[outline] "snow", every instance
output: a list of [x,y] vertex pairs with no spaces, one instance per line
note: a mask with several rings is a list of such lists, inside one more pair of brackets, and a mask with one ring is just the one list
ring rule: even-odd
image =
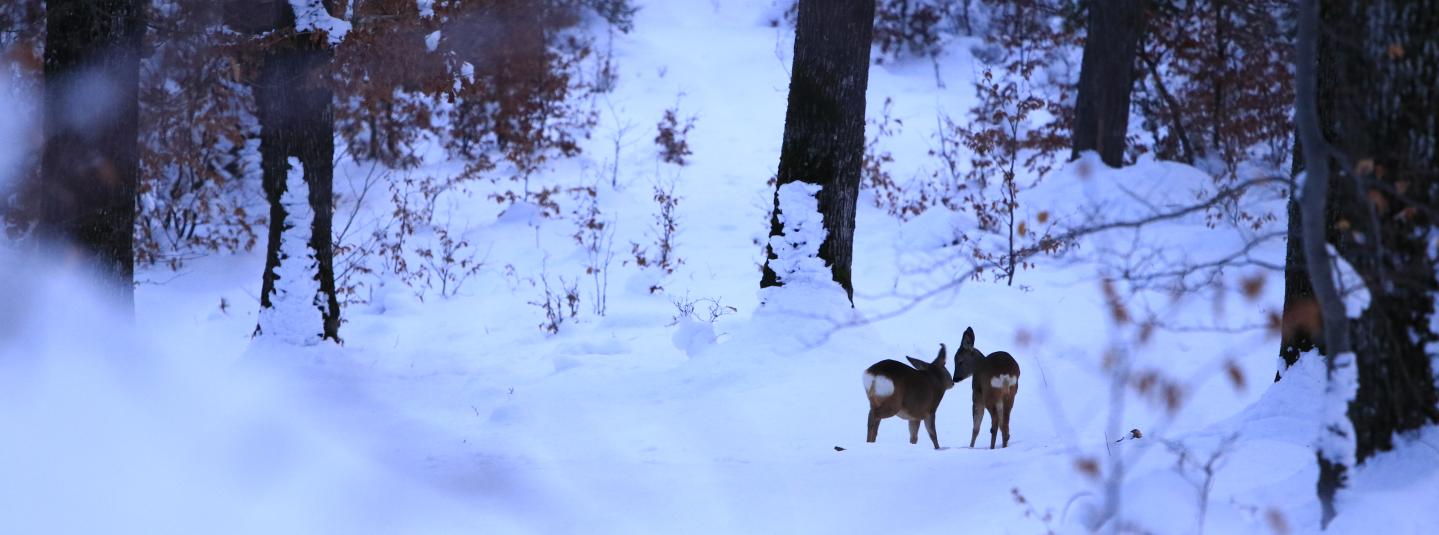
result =
[[261,311],[258,323],[260,335],[288,344],[312,345],[321,341],[324,331],[322,315],[329,305],[319,288],[319,283],[314,277],[316,263],[314,251],[309,244],[311,226],[314,215],[309,203],[309,189],[304,177],[303,166],[298,158],[290,157],[288,161],[287,185],[281,200],[287,214],[287,224],[282,234],[280,250],[280,264],[275,268],[276,280],[270,307]]
[[715,343],[717,338],[712,324],[688,317],[678,319],[672,340],[675,347],[683,351],[689,356],[697,356]]
[[1336,287],[1340,292],[1345,308],[1346,316],[1350,318],[1359,318],[1368,307],[1371,299],[1369,290],[1357,272],[1349,262],[1339,255],[1332,244],[1326,244],[1326,250],[1333,260],[1334,272]]
[[[778,3],[768,0],[642,2],[633,34],[615,36],[620,79],[583,154],[531,179],[538,185],[568,184],[608,167],[618,143],[618,186],[598,195],[620,243],[647,243],[654,205],[649,186],[660,168],[648,128],[678,96],[701,118],[690,137],[694,163],[673,172],[682,220],[678,253],[686,261],[671,275],[614,262],[605,316],[588,312],[596,291],[581,283],[581,311],[552,336],[539,329],[540,278],[588,281],[572,223],[523,202],[503,211],[480,190],[451,192],[437,202],[437,215],[491,260],[457,296],[419,300],[399,279],[381,279],[368,303],[345,307],[344,345],[315,343],[319,322],[311,279],[285,273],[308,262],[308,204],[294,161],[286,201],[298,223],[285,235],[284,294],[273,315],[258,313],[263,252],[197,259],[182,272],[146,271],[137,290],[133,328],[63,259],[35,259],[0,247],[0,271],[15,277],[0,289],[0,533],[984,533],[1087,532],[1091,526],[1158,533],[1317,533],[1320,510],[1314,497],[1318,424],[1334,415],[1323,361],[1310,353],[1272,383],[1278,340],[1266,330],[1159,329],[1143,342],[1113,323],[1098,281],[1119,266],[1221,258],[1253,234],[1208,226],[1202,214],[1166,221],[1139,233],[1121,230],[1091,236],[1065,258],[1041,257],[1010,286],[969,279],[914,304],[909,297],[947,284],[969,264],[952,237],[973,224],[971,215],[935,210],[901,224],[861,197],[856,230],[854,307],[815,254],[825,235],[811,185],[792,183],[779,190],[785,237],[768,238],[775,189],[765,184],[779,158],[792,34],[767,24]],[[868,401],[853,376],[880,359],[930,354],[972,325],[979,350],[1011,352],[1027,378],[1015,401],[1008,449],[966,448],[972,423],[968,396],[951,391],[938,410],[939,450],[908,444],[905,426],[882,426],[876,444],[863,442]],[[1193,167],[1151,160],[1109,171],[1088,154],[1021,195],[1023,218],[1045,209],[1057,224],[1142,217],[1189,202],[1211,179]],[[1352,472],[1331,532],[1428,533],[1438,526],[1439,428],[1408,434]],[[908,128],[889,142],[900,176],[921,176],[936,106],[954,113],[972,104],[973,39],[959,39],[938,60],[948,89],[937,89],[929,59],[872,67],[868,102],[891,98]],[[1239,268],[1225,281],[1262,274],[1259,294],[1135,292],[1125,302],[1180,327],[1260,325],[1282,302],[1282,275]],[[1121,429],[1140,429],[1143,438],[1109,437],[1110,349],[1124,351],[1133,371],[1160,370],[1181,385],[1182,404],[1172,411],[1152,396],[1125,390]],[[738,310],[714,319],[677,315],[671,298],[691,295],[717,299]],[[1099,518],[1112,459],[1124,470],[1118,521]],[[757,289],[765,243],[775,247],[782,288]],[[338,192],[364,180],[363,168],[343,161],[334,173]],[[1273,239],[1251,251],[1256,258],[1282,263],[1284,243]],[[1283,214],[1284,195],[1261,192],[1245,202]],[[417,173],[453,173],[461,164],[432,157]],[[388,200],[378,196],[360,207],[364,215],[384,215]],[[1242,384],[1228,381],[1225,362],[1236,364]],[[340,197],[337,213],[354,207],[354,197]]]
[[1334,357],[1333,370],[1329,372],[1324,396],[1319,402],[1321,408],[1319,436],[1317,442],[1318,453],[1332,462],[1352,467],[1356,460],[1355,428],[1348,417],[1349,404],[1355,398],[1359,385],[1358,374],[1353,352],[1345,352]]
[[437,30],[426,35],[425,40],[427,51],[434,52],[437,50],[439,42],[441,38],[441,30]]
[[331,46],[341,43],[352,27],[350,22],[331,16],[321,0],[288,0],[296,18],[296,30],[300,32],[315,31],[324,31]]
[[819,257],[819,249],[826,236],[823,217],[819,212],[816,197],[822,186],[803,182],[794,182],[778,187],[779,219],[783,230],[781,235],[769,237],[769,245],[775,256],[769,264],[781,286],[763,289],[761,300],[764,308],[772,313],[812,317],[829,317],[842,318],[848,308],[848,298],[843,288],[832,279],[832,272],[824,260]]
[[776,257],[770,264],[780,282],[789,286],[804,285],[827,286],[831,276],[828,267],[819,256],[820,247],[826,236],[823,217],[819,212],[816,196],[821,189],[819,185],[802,182],[793,182],[778,187],[779,219],[783,229],[782,234],[770,238],[770,246]]

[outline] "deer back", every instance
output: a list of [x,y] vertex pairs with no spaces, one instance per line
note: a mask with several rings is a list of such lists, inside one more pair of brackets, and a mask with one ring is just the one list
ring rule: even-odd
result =
[[988,356],[978,360],[974,373],[973,389],[977,392],[991,389],[1004,390],[1018,383],[1021,372],[1018,363],[1009,353],[1002,351],[996,351]]
[[918,416],[932,412],[937,408],[946,390],[952,386],[952,380],[948,371],[944,366],[945,353],[942,347],[939,357],[933,362],[926,362],[916,359],[908,358],[913,367],[892,359],[883,360],[867,368],[864,374],[866,393],[873,407],[883,406],[912,415]]

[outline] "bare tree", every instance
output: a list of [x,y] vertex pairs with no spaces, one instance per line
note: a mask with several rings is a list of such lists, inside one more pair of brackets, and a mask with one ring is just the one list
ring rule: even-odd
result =
[[[796,181],[822,185],[817,197],[827,233],[818,255],[831,266],[834,280],[844,288],[852,300],[853,292],[851,268],[856,207],[864,148],[865,103],[876,0],[799,0],[792,73],[770,236],[779,236],[784,233],[780,221],[778,187]],[[777,286],[781,284],[766,260],[760,287]],[[769,260],[775,258],[773,251],[767,251]]]
[[135,0],[53,0],[46,3],[44,130],[47,135],[41,165],[41,178],[36,187],[39,236],[79,248],[118,299],[130,306],[133,302],[133,233],[138,175],[138,90],[140,47],[144,31],[143,11],[146,3]]

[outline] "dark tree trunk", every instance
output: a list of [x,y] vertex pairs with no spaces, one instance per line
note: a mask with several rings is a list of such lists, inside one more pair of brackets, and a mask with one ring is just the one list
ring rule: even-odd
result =
[[[834,280],[844,288],[852,301],[853,291],[851,270],[855,216],[863,150],[867,83],[875,4],[875,0],[800,0],[791,81],[781,155],[776,186],[798,181],[822,185],[817,198],[827,234],[818,255],[830,265]],[[783,235],[776,191],[770,236]],[[781,283],[766,261],[760,287],[777,286]]]
[[1436,290],[1436,259],[1428,241],[1438,231],[1434,208],[1439,199],[1439,109],[1439,48],[1432,46],[1433,35],[1439,34],[1439,0],[1383,0],[1370,2],[1322,1],[1323,30],[1320,45],[1320,115],[1329,137],[1346,164],[1335,167],[1335,220],[1331,242],[1360,276],[1371,297],[1369,306],[1350,326],[1359,375],[1359,391],[1349,408],[1349,416],[1355,427],[1358,461],[1392,448],[1392,435],[1439,421],[1439,397],[1427,347],[1439,340],[1431,325]]
[[1286,368],[1295,365],[1301,354],[1316,348],[1317,334],[1321,331],[1320,313],[1303,253],[1301,215],[1298,203],[1292,199],[1288,204],[1288,218],[1287,239],[1284,274],[1285,288],[1281,322],[1281,339],[1280,356]]
[[[1322,318],[1304,255],[1302,241],[1302,214],[1297,200],[1298,192],[1292,194],[1287,206],[1287,221],[1285,268],[1285,290],[1280,329],[1281,339],[1279,355],[1285,369],[1294,365],[1303,353],[1316,349],[1320,354],[1328,355],[1323,346]],[[1325,240],[1332,244],[1337,238],[1336,197],[1331,190],[1327,197],[1324,211],[1328,218]],[[1291,176],[1298,177],[1304,170],[1304,160],[1299,134],[1296,129],[1291,159]],[[1332,138],[1332,132],[1324,132],[1325,139]],[[1275,382],[1280,381],[1280,374],[1276,372]]]
[[1106,164],[1115,167],[1122,165],[1125,151],[1131,92],[1135,77],[1135,64],[1144,30],[1144,2],[1140,0],[1111,0],[1090,3],[1087,30],[1076,103],[1072,158],[1078,158],[1080,151],[1095,150]]
[[143,12],[145,3],[135,0],[52,0],[47,3],[44,60],[44,127],[46,136],[37,201],[40,237],[78,248],[116,297],[128,307],[133,306],[133,233],[138,175],[138,81],[140,48],[144,30]]
[[1214,65],[1221,69],[1221,73],[1214,73],[1211,97],[1211,104],[1213,111],[1210,146],[1214,153],[1222,155],[1224,148],[1222,141],[1222,134],[1227,113],[1225,106],[1225,90],[1223,72],[1228,66],[1227,52],[1225,4],[1224,0],[1213,0],[1212,5],[1215,28],[1214,40],[1215,50],[1215,56]]
[[[299,33],[269,43],[262,59],[259,76],[254,85],[260,126],[262,182],[270,208],[268,239],[260,300],[262,309],[271,307],[277,281],[276,269],[282,261],[280,248],[283,232],[292,225],[281,201],[286,191],[290,157],[299,160],[309,192],[309,204],[313,212],[309,244],[315,255],[317,267],[315,275],[324,304],[316,308],[323,322],[322,338],[339,341],[340,309],[334,279],[332,239],[334,130],[332,92],[325,84],[323,70],[333,53],[319,34]],[[293,17],[285,6],[280,5],[281,12],[272,13],[266,8],[263,17],[256,18],[252,10],[245,19],[229,18],[232,27],[254,28],[272,22],[293,27]]]

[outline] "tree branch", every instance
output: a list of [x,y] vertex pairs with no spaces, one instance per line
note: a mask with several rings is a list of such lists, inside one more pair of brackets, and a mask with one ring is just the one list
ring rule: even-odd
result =
[[[1319,123],[1317,97],[1318,36],[1320,25],[1318,0],[1300,0],[1299,5],[1298,35],[1296,41],[1295,118],[1306,167],[1300,205],[1304,256],[1314,292],[1321,309],[1323,337],[1327,354],[1326,365],[1330,387],[1326,389],[1326,397],[1334,394],[1336,360],[1350,351],[1345,307],[1336,289],[1325,244],[1326,205],[1332,149],[1325,142]],[[1317,492],[1322,507],[1321,526],[1326,527],[1336,514],[1334,503],[1335,494],[1343,485],[1345,467],[1342,460],[1331,458],[1322,441],[1317,453],[1320,470]],[[1325,433],[1337,433],[1338,429],[1328,421],[1322,421],[1321,439]]]
[[[1289,179],[1282,177],[1258,177],[1242,181],[1224,188],[1211,197],[1196,203],[1134,219],[1098,223],[1093,225],[1073,228],[1057,236],[1044,238],[1039,243],[1016,250],[1013,257],[1016,262],[1021,262],[1058,246],[1076,241],[1082,238],[1111,230],[1140,228],[1151,224],[1179,219],[1203,211],[1240,196],[1250,188],[1271,183],[1289,184]],[[958,287],[979,274],[992,269],[1002,269],[1009,260],[1002,258],[995,260],[972,260],[968,270],[957,274],[939,286],[913,294],[900,296],[906,298],[906,302],[893,309],[840,324],[839,328],[852,327],[892,318],[904,314],[922,302]]]

